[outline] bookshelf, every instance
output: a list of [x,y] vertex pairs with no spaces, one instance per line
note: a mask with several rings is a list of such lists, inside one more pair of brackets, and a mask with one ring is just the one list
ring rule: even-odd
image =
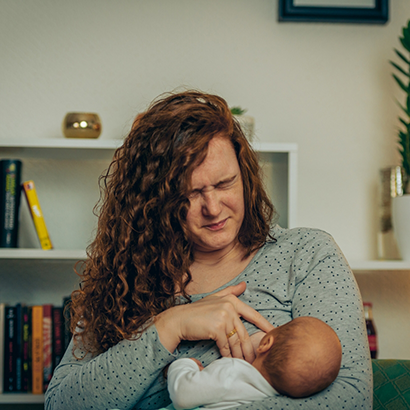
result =
[[372,261],[354,261],[350,262],[351,269],[356,273],[369,273],[385,271],[387,272],[394,271],[408,271],[410,274],[410,261],[393,260],[389,261],[376,260]]
[[[0,302],[11,304],[23,302],[29,305],[50,303],[61,306],[63,297],[69,295],[78,285],[78,278],[73,269],[76,262],[86,258],[86,248],[92,240],[97,220],[93,213],[93,209],[99,198],[98,178],[108,166],[115,150],[123,142],[118,139],[102,139],[92,140],[68,139],[62,138],[19,140],[0,140],[0,158],[17,158],[23,161],[22,176],[23,180],[34,180],[47,226],[54,249],[45,251],[41,250],[25,200],[21,201],[19,235],[19,249],[0,249]],[[297,201],[297,144],[255,143],[254,148],[258,152],[264,170],[266,186],[280,216],[279,223],[284,227],[296,227]],[[44,395],[20,394],[2,394],[0,398],[0,403],[13,403],[30,404],[43,403]]]

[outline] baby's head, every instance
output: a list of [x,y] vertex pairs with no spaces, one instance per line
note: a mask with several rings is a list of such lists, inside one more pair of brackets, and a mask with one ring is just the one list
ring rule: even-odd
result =
[[298,317],[282,326],[275,328],[263,337],[257,350],[257,357],[253,364],[279,393],[293,397],[307,397],[322,390],[331,384],[337,376],[340,368],[342,352],[340,342],[334,330],[322,321],[312,317]]

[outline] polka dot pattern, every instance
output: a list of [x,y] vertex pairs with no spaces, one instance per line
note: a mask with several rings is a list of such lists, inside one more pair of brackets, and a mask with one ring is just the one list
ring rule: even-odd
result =
[[[240,299],[252,306],[277,327],[299,316],[314,316],[329,324],[338,334],[343,350],[342,366],[336,381],[321,393],[307,399],[292,399],[282,396],[269,398],[260,402],[243,405],[238,409],[315,409],[319,408],[358,409],[372,409],[372,373],[363,316],[361,297],[353,275],[343,255],[330,235],[322,231],[304,228],[286,230],[277,226],[272,230],[277,242],[270,242],[260,249],[246,269],[234,279],[219,289],[245,281],[248,287]],[[158,409],[170,403],[165,381],[162,375],[162,369],[178,357],[197,357],[205,366],[221,356],[213,341],[182,342],[175,354],[170,354],[159,341],[155,326],[151,326],[138,341],[124,341],[95,358],[88,357],[79,362],[72,356],[70,347],[55,373],[46,396],[46,410],[62,410],[76,408],[99,409]],[[258,329],[245,321],[245,326],[251,335]],[[192,303],[208,295],[206,294],[192,296]]]

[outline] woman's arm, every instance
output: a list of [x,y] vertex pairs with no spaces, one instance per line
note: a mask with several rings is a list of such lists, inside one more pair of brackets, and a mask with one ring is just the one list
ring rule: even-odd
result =
[[[296,240],[289,235],[289,241],[298,246],[293,245],[292,252],[287,253],[287,245],[285,241],[281,241],[281,250],[282,254],[292,255],[292,262],[288,269],[284,262],[284,258],[279,260],[283,271],[289,269],[289,273],[284,272],[283,276],[289,276],[286,298],[290,303],[291,317],[308,316],[313,316],[322,320],[333,328],[341,341],[343,355],[341,367],[338,377],[327,389],[315,395],[305,399],[291,399],[284,396],[274,397],[248,405],[246,409],[262,410],[267,409],[315,409],[322,408],[353,409],[372,409],[372,371],[366,330],[363,315],[362,302],[359,290],[354,277],[342,253],[329,235],[320,231],[309,230],[305,235],[301,234]],[[272,264],[272,268],[276,271],[276,266]],[[281,314],[280,310],[277,315]]]
[[[101,410],[118,408],[124,410],[134,408],[137,403],[141,401],[151,386],[156,383],[165,390],[166,384],[162,376],[162,369],[176,358],[177,354],[172,354],[163,347],[159,340],[155,326],[151,326],[144,333],[140,339],[131,341],[125,340],[101,354],[93,358],[88,356],[82,360],[77,360],[72,353],[73,342],[71,342],[60,364],[56,369],[45,396],[45,410],[52,410],[93,409]],[[80,353],[76,349],[76,354]]]
[[[88,357],[78,361],[72,354],[72,343],[69,347],[61,363],[56,369],[46,394],[46,410],[72,410],[72,408],[93,408],[98,410],[116,408],[131,409],[143,401],[145,406],[150,394],[159,394],[167,399],[166,385],[162,375],[162,369],[178,357],[176,350],[181,340],[215,340],[225,355],[243,355],[252,358],[254,353],[249,337],[240,319],[241,315],[265,331],[271,330],[272,325],[256,311],[237,299],[235,295],[243,292],[247,286],[243,284],[227,288],[222,291],[194,303],[171,308],[159,315],[155,320],[155,324],[147,329],[139,340],[125,340],[94,358]],[[235,346],[228,341],[226,335],[233,327],[237,328],[239,336],[235,335]],[[157,393],[161,389],[166,392]]]

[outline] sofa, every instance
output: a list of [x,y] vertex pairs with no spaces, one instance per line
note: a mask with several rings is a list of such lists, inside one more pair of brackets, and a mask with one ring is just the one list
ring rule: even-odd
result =
[[373,384],[374,388],[373,395],[373,410],[399,410],[410,409],[410,360],[402,360],[372,359],[373,375]]

